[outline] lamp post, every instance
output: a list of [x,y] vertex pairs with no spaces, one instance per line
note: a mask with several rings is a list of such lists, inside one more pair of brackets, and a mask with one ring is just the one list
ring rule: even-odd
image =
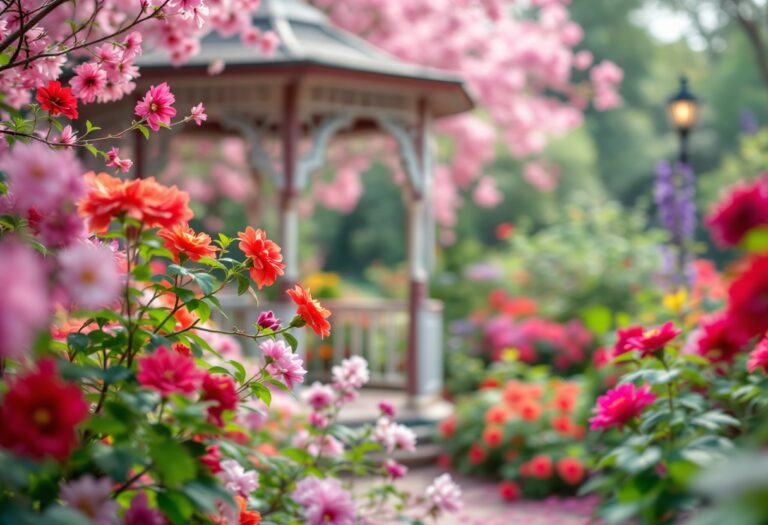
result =
[[679,160],[680,164],[686,166],[689,160],[689,154],[688,149],[690,132],[697,122],[699,115],[700,106],[698,98],[691,93],[688,88],[688,80],[684,75],[680,79],[680,90],[668,100],[667,107],[667,111],[670,121],[677,132],[680,140],[680,145]]

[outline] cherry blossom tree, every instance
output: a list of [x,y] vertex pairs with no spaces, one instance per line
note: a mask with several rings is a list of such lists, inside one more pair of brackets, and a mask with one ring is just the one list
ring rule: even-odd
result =
[[[570,0],[343,0],[312,0],[314,4],[328,12],[334,23],[365,38],[400,58],[414,63],[455,72],[465,78],[480,107],[474,114],[452,118],[438,123],[438,130],[453,140],[453,154],[446,166],[439,166],[436,173],[435,214],[440,225],[450,228],[456,222],[456,209],[463,203],[459,190],[470,190],[477,205],[489,207],[499,204],[502,196],[484,169],[494,158],[499,140],[515,156],[525,161],[524,174],[533,185],[551,190],[557,179],[557,167],[543,165],[537,157],[545,148],[549,140],[581,125],[589,102],[599,111],[617,107],[622,101],[617,91],[623,75],[622,70],[608,60],[593,65],[593,55],[587,50],[579,50],[578,46],[583,37],[582,28],[569,18],[567,7]],[[315,196],[321,203],[342,211],[353,207],[359,192],[330,192],[321,184]],[[355,186],[351,176],[359,174],[360,156],[348,156],[350,166],[339,169],[338,176],[346,186]],[[348,197],[344,202],[338,202],[340,193]]]

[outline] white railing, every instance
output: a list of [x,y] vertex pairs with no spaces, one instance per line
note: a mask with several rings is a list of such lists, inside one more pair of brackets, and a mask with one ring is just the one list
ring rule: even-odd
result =
[[[368,299],[352,300],[325,300],[321,303],[331,311],[332,335],[322,340],[309,330],[295,331],[300,341],[299,350],[305,361],[308,372],[307,381],[326,381],[330,378],[331,368],[345,358],[354,355],[360,355],[368,361],[371,374],[369,386],[404,389],[407,383],[408,363],[407,355],[409,318],[407,305],[405,301]],[[442,385],[442,303],[435,301],[427,301],[420,316],[422,327],[418,350],[417,382],[419,394],[433,394],[438,392]],[[289,322],[294,313],[293,305],[278,303],[257,305],[251,296],[225,296],[221,298],[223,308],[227,313],[228,319],[217,318],[217,322],[224,326],[251,331],[260,311],[271,310],[284,322]],[[256,351],[255,345],[251,344],[245,351]]]

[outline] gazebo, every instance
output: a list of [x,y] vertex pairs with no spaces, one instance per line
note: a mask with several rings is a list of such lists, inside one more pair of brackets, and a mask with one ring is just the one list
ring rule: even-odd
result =
[[[138,98],[150,85],[169,80],[179,113],[203,100],[209,117],[205,125],[208,130],[240,133],[247,142],[251,167],[273,183],[278,195],[279,236],[286,263],[284,283],[288,286],[299,279],[297,197],[307,186],[311,173],[323,166],[327,145],[335,135],[377,130],[388,134],[396,141],[407,181],[406,196],[409,287],[408,303],[385,301],[379,303],[331,304],[335,329],[343,333],[332,340],[326,358],[332,362],[352,353],[363,353],[373,362],[371,379],[383,386],[405,388],[411,402],[430,397],[442,388],[442,306],[427,298],[427,282],[434,250],[435,228],[431,207],[432,183],[431,124],[434,119],[465,112],[474,105],[460,77],[402,62],[361,39],[332,25],[322,12],[298,0],[262,0],[253,22],[261,31],[274,30],[280,39],[275,53],[266,56],[256,48],[244,46],[236,37],[224,38],[214,33],[204,38],[200,52],[180,68],[172,66],[166,56],[155,52],[140,59],[141,73],[135,93]],[[160,145],[160,159],[150,159],[144,138],[137,133],[132,149],[138,177],[155,173],[172,135],[193,130],[175,129],[171,132],[162,130],[156,140]],[[101,123],[124,123],[131,116],[136,98],[92,108]],[[228,305],[236,321],[244,325],[253,319],[254,305],[241,299]],[[404,359],[396,360],[397,341],[393,340],[392,319],[404,318]],[[227,66],[217,75],[208,74],[208,67],[219,60]],[[271,155],[266,141],[279,143],[279,156]],[[348,327],[339,326],[346,319]]]

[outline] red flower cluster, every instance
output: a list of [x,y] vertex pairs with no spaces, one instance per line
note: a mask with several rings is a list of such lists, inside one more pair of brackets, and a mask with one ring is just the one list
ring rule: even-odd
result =
[[43,110],[49,111],[51,116],[56,116],[61,114],[70,119],[78,119],[77,101],[70,88],[61,86],[60,82],[56,81],[49,81],[47,87],[39,88],[36,95],[36,100],[40,103]]
[[728,305],[726,313],[729,319],[730,325],[744,337],[750,338],[764,334],[768,328],[768,254],[754,257],[748,261],[746,267],[733,281],[728,290]]
[[65,383],[60,378],[56,364],[52,359],[39,360],[37,370],[20,375],[12,381],[0,407],[0,446],[16,453],[38,459],[50,457],[60,461],[65,461],[76,444],[75,427],[88,416],[88,407],[79,388]]
[[196,392],[200,387],[203,377],[203,371],[198,369],[192,357],[173,351],[169,351],[164,347],[159,347],[156,351],[141,358],[137,361],[138,365],[137,379],[141,385],[156,391],[165,396],[173,393],[190,394]]
[[279,275],[283,275],[285,266],[282,262],[283,258],[280,247],[266,237],[266,233],[260,229],[255,230],[249,226],[245,231],[238,234],[240,240],[239,247],[250,261],[250,275],[259,288],[272,285]]
[[697,353],[711,362],[719,364],[733,362],[736,355],[742,350],[748,339],[744,334],[732,326],[732,318],[722,313],[718,313],[705,317],[699,324],[698,334],[695,339],[695,348]]
[[91,171],[84,176],[89,191],[79,203],[79,213],[87,219],[91,232],[103,233],[107,230],[112,219],[121,216],[137,219],[149,228],[155,227],[170,228],[187,222],[192,218],[193,214],[189,207],[189,195],[174,186],[169,187],[161,185],[153,178],[124,181],[105,173],[96,174]]
[[706,221],[715,240],[723,246],[733,246],[739,244],[750,230],[760,227],[768,227],[768,176],[763,175],[760,179],[749,184],[737,186],[719,203]]

